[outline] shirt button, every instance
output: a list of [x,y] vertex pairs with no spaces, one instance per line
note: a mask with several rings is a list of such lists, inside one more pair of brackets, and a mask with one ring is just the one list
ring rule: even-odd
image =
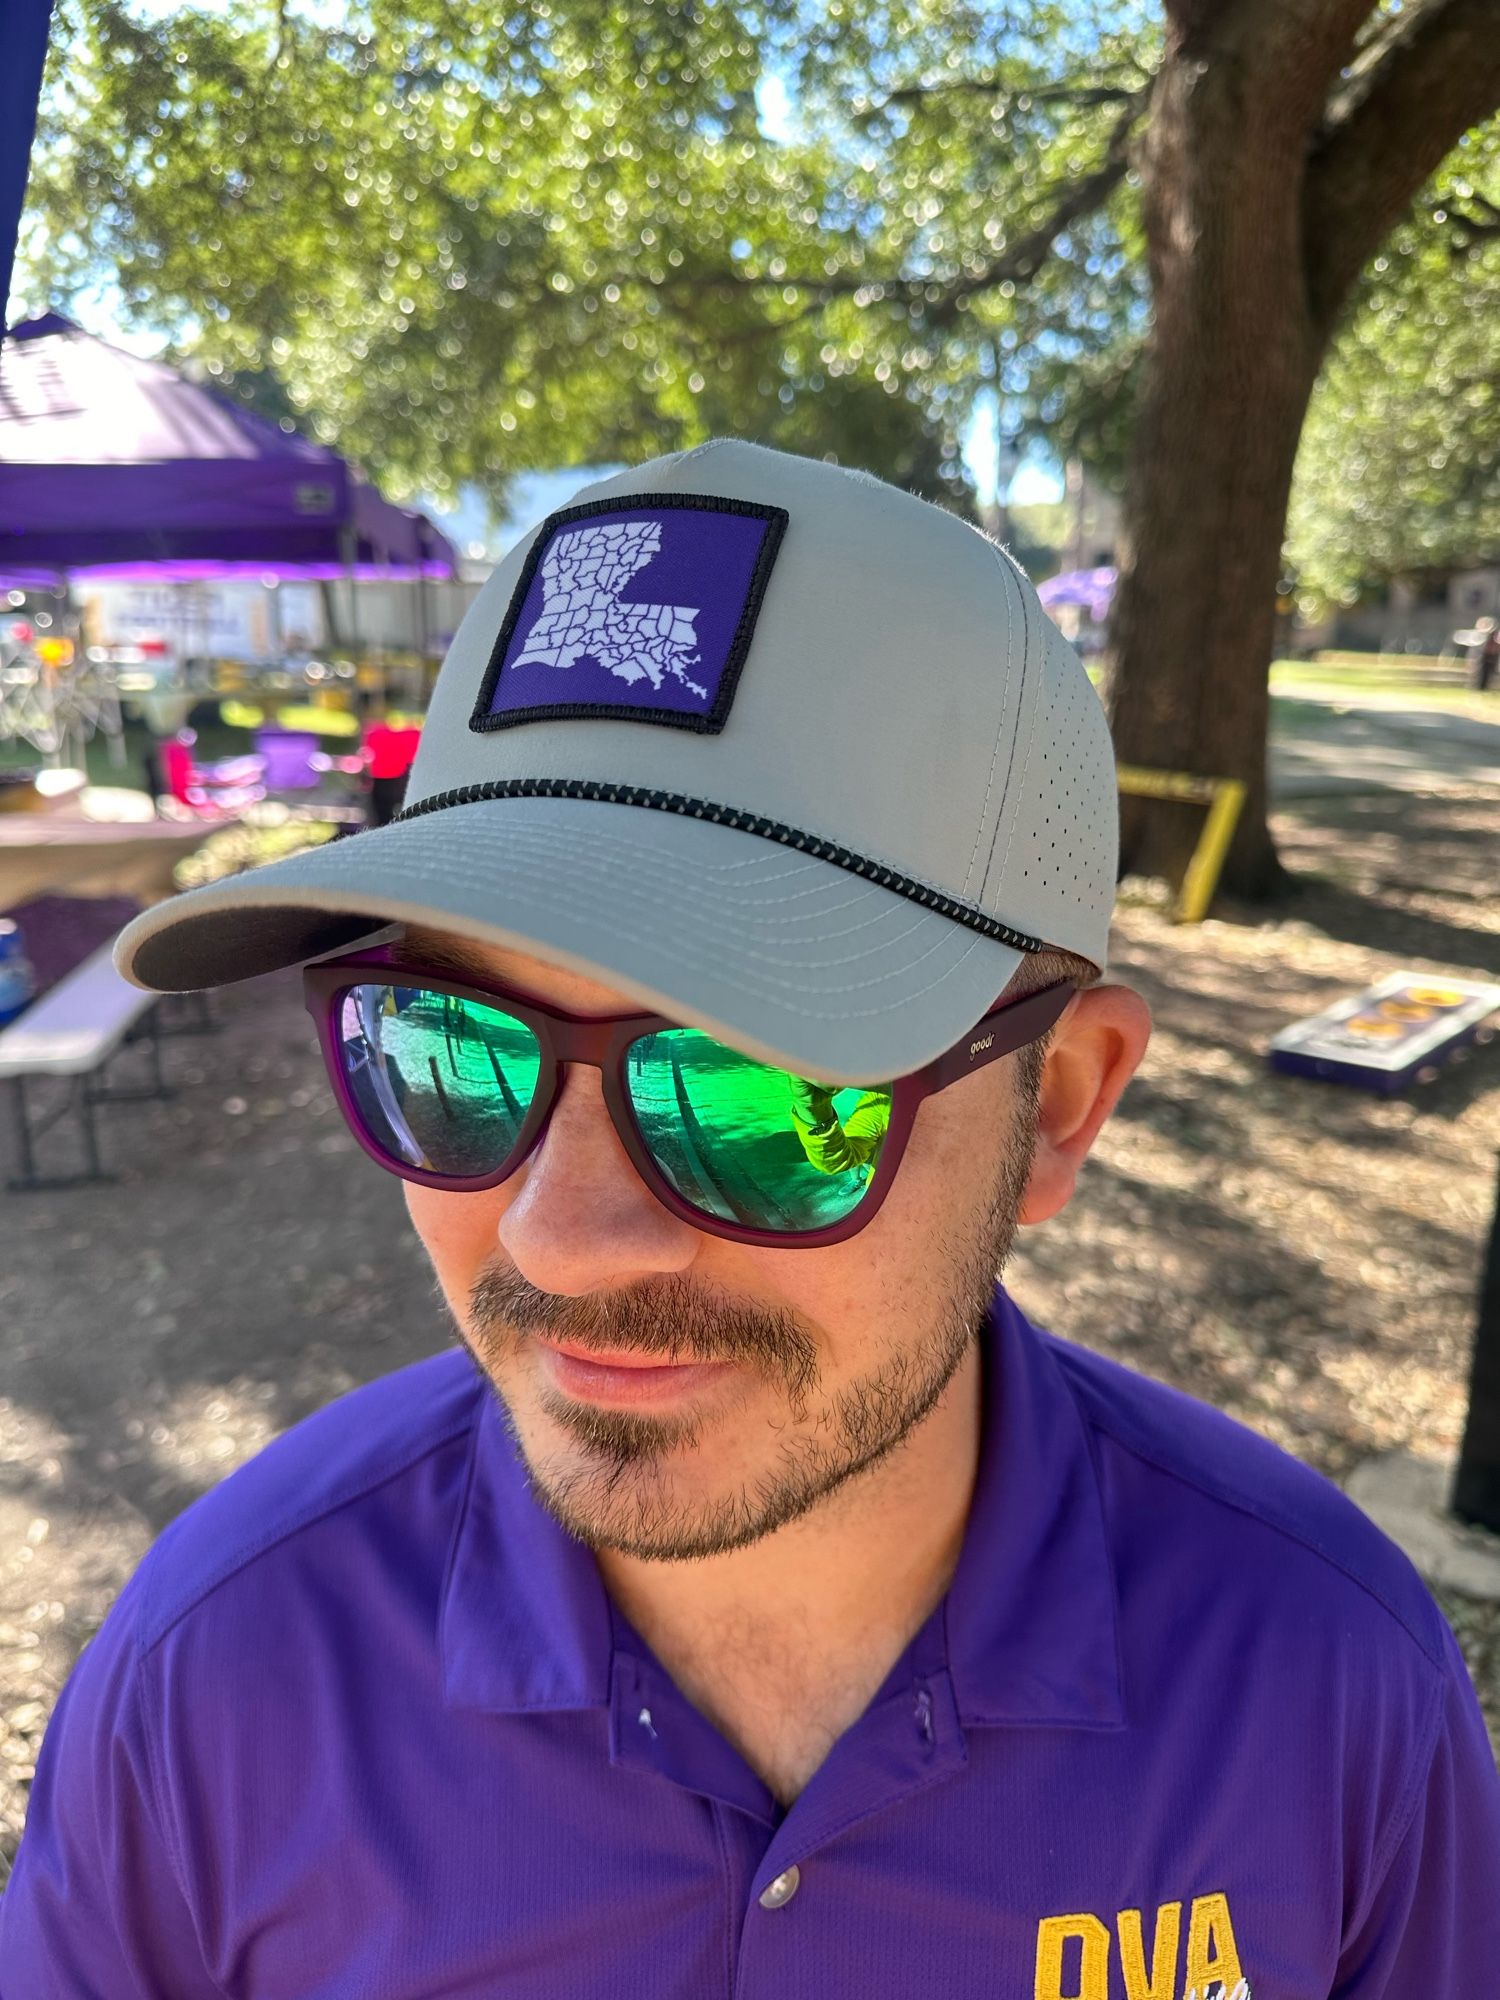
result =
[[768,1910],[775,1910],[785,1906],[796,1895],[800,1882],[800,1869],[794,1864],[772,1880],[758,1899],[761,1906]]

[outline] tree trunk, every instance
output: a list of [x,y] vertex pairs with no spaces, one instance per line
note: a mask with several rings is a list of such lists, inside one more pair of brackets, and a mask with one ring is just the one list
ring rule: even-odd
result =
[[[1167,52],[1140,165],[1154,305],[1126,486],[1124,548],[1110,631],[1115,658],[1108,703],[1119,762],[1245,782],[1247,798],[1221,880],[1229,891],[1254,899],[1273,895],[1283,880],[1267,822],[1266,757],[1268,682],[1285,517],[1298,440],[1324,344],[1307,307],[1300,220],[1307,135],[1301,119],[1278,116],[1273,79],[1256,75],[1253,46],[1195,46],[1188,35]],[[1201,830],[1202,808],[1122,798],[1121,869],[1179,880]]]

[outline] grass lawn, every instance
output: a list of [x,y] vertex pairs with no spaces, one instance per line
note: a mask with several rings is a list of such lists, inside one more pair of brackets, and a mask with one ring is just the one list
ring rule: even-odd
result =
[[[1482,693],[1463,685],[1461,663],[1412,657],[1370,656],[1369,664],[1350,665],[1340,661],[1277,660],[1270,668],[1273,723],[1308,727],[1307,701],[1385,708],[1434,708],[1500,724],[1500,685]],[[1088,663],[1088,675],[1097,689],[1102,685],[1102,668],[1096,660]]]
[[1279,660],[1271,665],[1270,678],[1271,693],[1333,701],[1348,699],[1363,705],[1436,707],[1500,723],[1500,686],[1481,693],[1463,685],[1461,663],[1417,660],[1378,664],[1373,655],[1370,664],[1353,665],[1337,662]]

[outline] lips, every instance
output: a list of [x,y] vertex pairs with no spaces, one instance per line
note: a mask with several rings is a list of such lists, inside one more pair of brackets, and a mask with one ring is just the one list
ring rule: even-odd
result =
[[601,1353],[576,1343],[542,1340],[538,1343],[543,1366],[555,1388],[571,1399],[616,1407],[670,1404],[729,1373],[729,1364],[720,1362],[663,1362],[660,1357],[635,1350]]
[[691,1362],[682,1363],[663,1360],[661,1356],[637,1350],[598,1350],[567,1341],[546,1340],[542,1343],[570,1359],[605,1369],[668,1370],[683,1366],[704,1365]]

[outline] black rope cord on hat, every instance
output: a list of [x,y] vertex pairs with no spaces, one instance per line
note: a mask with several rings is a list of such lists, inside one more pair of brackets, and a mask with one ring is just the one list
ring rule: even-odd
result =
[[392,825],[438,810],[497,798],[551,797],[643,807],[711,821],[784,844],[870,880],[983,935],[1030,954],[1044,950],[1043,940],[1020,932],[984,912],[872,860],[812,834],[734,808],[662,791],[586,780],[508,779],[470,784],[436,794],[396,813]]

